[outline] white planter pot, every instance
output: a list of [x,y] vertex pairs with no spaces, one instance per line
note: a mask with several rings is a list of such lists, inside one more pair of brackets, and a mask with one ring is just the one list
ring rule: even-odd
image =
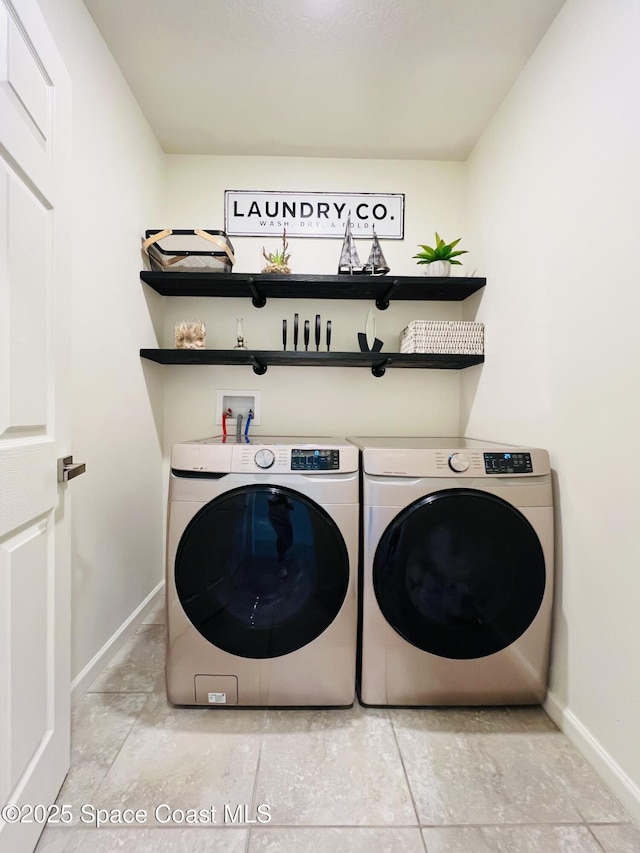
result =
[[425,276],[436,277],[446,277],[450,275],[451,268],[451,264],[449,261],[437,260],[439,261],[434,261],[429,264],[423,264],[423,271]]

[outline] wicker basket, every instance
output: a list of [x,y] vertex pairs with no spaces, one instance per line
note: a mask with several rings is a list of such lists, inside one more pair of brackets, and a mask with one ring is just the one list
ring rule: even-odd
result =
[[151,270],[158,271],[203,272],[231,272],[235,259],[232,245],[224,231],[207,229],[166,229],[162,230],[146,230],[142,249],[148,257]]
[[484,355],[484,324],[475,322],[451,321],[411,321],[401,334],[400,343],[400,353],[425,353]]

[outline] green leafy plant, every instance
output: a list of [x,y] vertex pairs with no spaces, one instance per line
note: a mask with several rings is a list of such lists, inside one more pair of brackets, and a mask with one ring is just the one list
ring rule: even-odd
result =
[[461,262],[454,259],[458,256],[467,253],[467,250],[461,250],[453,251],[456,245],[460,242],[459,238],[450,243],[447,243],[435,232],[436,243],[435,247],[424,245],[420,246],[423,251],[412,256],[417,259],[417,264],[429,264],[436,261],[447,261],[452,264],[461,265]]

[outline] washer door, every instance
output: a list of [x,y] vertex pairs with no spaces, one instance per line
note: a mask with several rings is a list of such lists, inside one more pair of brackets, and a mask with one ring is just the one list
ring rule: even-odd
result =
[[519,511],[501,498],[473,489],[449,489],[422,498],[403,510],[386,529],[376,549],[373,567],[373,584],[379,607],[389,624],[407,641],[424,651],[447,658],[474,659],[492,654],[509,646],[528,628],[539,610],[545,590],[545,565],[542,547],[532,526]]
[[242,657],[259,659],[278,657],[303,647],[322,634],[337,616],[345,598],[349,582],[349,558],[344,540],[337,526],[324,509],[301,494],[285,487],[251,485],[229,491],[204,506],[188,525],[178,546],[175,564],[175,580],[178,598],[193,626],[217,648]]

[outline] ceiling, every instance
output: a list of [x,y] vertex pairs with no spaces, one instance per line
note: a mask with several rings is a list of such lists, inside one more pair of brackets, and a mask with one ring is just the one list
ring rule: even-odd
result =
[[565,0],[84,0],[165,153],[179,154],[217,154],[397,159],[465,160],[563,4]]

